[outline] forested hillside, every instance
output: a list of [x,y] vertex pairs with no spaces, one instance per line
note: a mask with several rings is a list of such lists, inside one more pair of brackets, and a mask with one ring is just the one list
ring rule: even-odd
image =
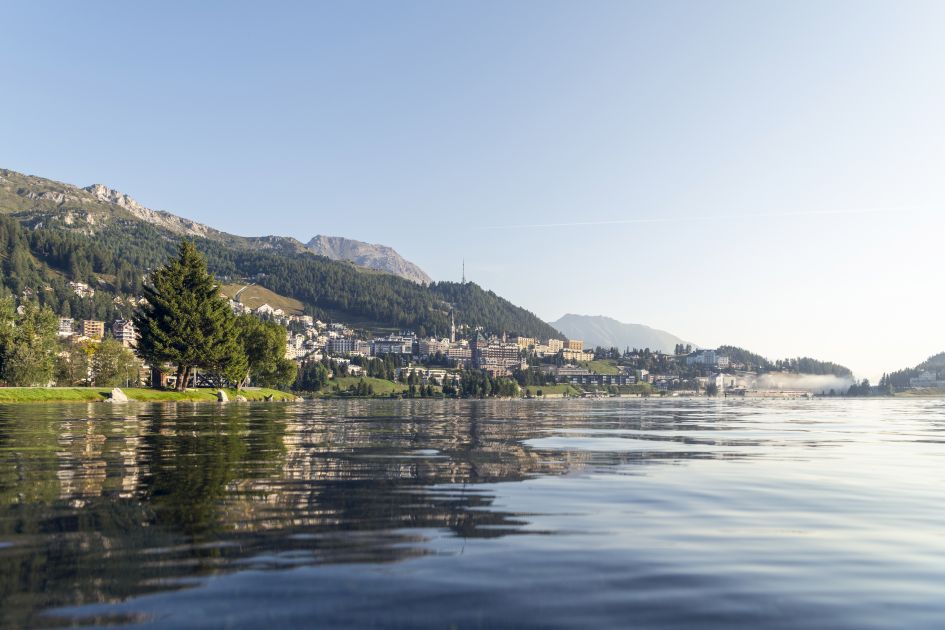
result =
[[772,361],[762,356],[741,348],[733,346],[721,346],[716,350],[721,354],[729,357],[732,362],[743,365],[747,370],[763,372],[776,371],[786,371],[814,375],[832,375],[840,377],[849,377],[853,375],[849,368],[832,362],[818,360],[807,357],[790,358]]
[[[225,282],[251,281],[280,294],[300,300],[308,313],[323,319],[348,319],[380,326],[414,329],[423,334],[448,334],[451,307],[457,323],[483,327],[487,332],[509,332],[544,338],[560,335],[537,316],[472,283],[439,283],[426,287],[390,274],[373,272],[307,252],[293,239],[281,237],[244,238],[220,232],[180,217],[143,208],[133,200],[103,187],[82,188],[0,169],[0,237],[5,245],[0,265],[2,287],[19,296],[34,296],[57,311],[74,317],[107,319],[116,313],[129,314],[128,297],[140,295],[145,274],[173,256],[182,237],[191,239],[206,257],[210,271]],[[79,298],[68,286],[69,281],[85,282],[97,291],[93,298]]]
[[886,374],[884,374],[880,382],[880,386],[884,388],[889,387],[896,389],[902,389],[910,386],[910,379],[918,377],[924,372],[929,372],[935,375],[938,379],[945,377],[945,352],[931,356],[927,359],[913,368],[906,368]]

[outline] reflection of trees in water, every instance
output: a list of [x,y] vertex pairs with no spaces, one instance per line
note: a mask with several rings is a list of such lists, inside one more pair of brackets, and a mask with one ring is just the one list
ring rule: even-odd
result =
[[479,484],[522,480],[534,476],[563,474],[589,466],[610,466],[652,458],[653,454],[531,451],[521,441],[571,423],[584,427],[613,421],[576,413],[563,417],[568,407],[491,401],[453,402],[410,402],[346,401],[308,406],[175,404],[110,407],[104,405],[39,407],[27,419],[20,408],[0,408],[0,540],[15,544],[0,551],[0,623],[13,626],[34,623],[33,611],[43,607],[124,598],[159,588],[174,587],[172,580],[245,565],[246,559],[262,566],[332,562],[391,561],[425,552],[423,530],[447,528],[464,537],[509,535],[518,532],[528,517],[488,509],[494,497]]

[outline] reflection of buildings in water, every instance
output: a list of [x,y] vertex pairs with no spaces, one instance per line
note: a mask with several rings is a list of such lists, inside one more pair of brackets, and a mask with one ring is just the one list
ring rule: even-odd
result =
[[284,406],[131,405],[122,411],[92,407],[86,417],[60,421],[55,454],[60,498],[78,508],[97,496],[142,502],[155,516],[155,523],[173,528],[182,520],[186,532],[255,532],[298,528],[378,530],[410,527],[461,528],[466,536],[486,519],[493,525],[510,524],[516,516],[484,512],[492,497],[480,491],[457,495],[441,491],[448,486],[469,486],[572,473],[594,465],[609,466],[642,458],[639,454],[534,451],[522,445],[523,441],[570,423],[586,425],[589,418],[537,412],[545,407],[489,401],[425,402],[346,401],[302,407]]
[[[493,508],[493,484],[645,461],[653,454],[534,451],[522,442],[564,427],[613,426],[614,415],[601,419],[586,414],[584,406],[486,401],[440,402],[342,401],[309,405],[130,405],[121,409],[102,405],[88,406],[81,418],[49,418],[0,423],[0,440],[12,425],[15,440],[34,449],[9,467],[10,448],[0,452],[0,488],[17,488],[0,507],[0,522],[16,523],[21,531],[49,531],[42,540],[0,552],[4,572],[13,576],[36,570],[46,585],[67,584],[72,600],[97,601],[151,591],[168,580],[241,566],[255,557],[297,563],[393,561],[428,552],[427,530],[448,530],[461,537],[492,537],[521,533],[529,517]],[[638,416],[636,426],[657,428],[662,420]],[[30,501],[31,510],[11,510],[15,502]],[[72,568],[88,567],[78,583]]]
[[73,502],[79,508],[87,497],[106,495],[115,495],[122,498],[129,498],[133,496],[140,478],[139,451],[142,441],[140,436],[142,428],[135,416],[113,422],[91,417],[65,421],[60,424],[57,455],[58,467],[56,475],[60,483],[59,494],[60,499]]
[[[461,528],[467,536],[480,518],[498,516],[468,509],[487,507],[492,499],[487,493],[471,492],[465,496],[442,491],[441,487],[513,481],[540,475],[566,473],[584,466],[591,455],[571,452],[552,457],[525,449],[520,440],[533,435],[534,429],[526,423],[480,417],[483,413],[474,406],[457,415],[456,404],[422,405],[353,402],[314,409],[309,417],[289,420],[285,434],[286,456],[280,480],[255,487],[271,515],[275,507],[293,516],[292,523],[315,527],[342,523],[351,528],[411,526]],[[502,522],[492,522],[490,526],[505,524],[511,530],[514,515],[499,515]],[[278,518],[264,521],[267,527],[279,527]],[[528,420],[523,409],[515,420]]]
[[[660,456],[646,453],[594,453],[583,451],[536,451],[523,446],[523,441],[571,424],[586,427],[595,420],[581,414],[564,415],[533,404],[488,401],[430,402],[347,401],[301,408],[281,406],[134,405],[120,413],[103,414],[99,405],[84,418],[61,421],[56,452],[59,499],[80,505],[91,496],[109,496],[150,502],[154,484],[162,479],[161,495],[201,492],[217,494],[215,523],[236,532],[285,527],[336,526],[339,522],[356,521],[355,527],[400,527],[405,521],[441,526],[465,506],[451,499],[446,507],[436,505],[438,499],[419,503],[415,497],[432,486],[485,484],[572,473],[596,466],[613,466]],[[388,507],[389,522],[370,506],[379,502]],[[639,427],[656,427],[662,419],[639,418]],[[449,514],[417,514],[420,503],[425,511],[447,510]],[[205,476],[200,467],[212,468],[221,477]],[[184,504],[197,497],[176,496]]]

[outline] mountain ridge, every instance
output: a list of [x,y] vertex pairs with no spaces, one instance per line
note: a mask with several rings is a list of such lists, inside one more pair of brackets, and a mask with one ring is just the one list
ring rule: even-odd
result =
[[[140,296],[146,273],[173,256],[182,237],[192,239],[221,283],[253,282],[278,294],[301,301],[308,313],[326,320],[352,321],[385,330],[410,329],[423,334],[448,335],[452,311],[456,324],[499,334],[506,332],[544,338],[561,334],[534,314],[471,282],[421,284],[386,272],[370,271],[347,261],[336,261],[311,251],[295,238],[276,236],[244,237],[227,233],[168,212],[149,210],[126,194],[98,184],[85,188],[0,168],[0,231],[7,236],[8,256],[0,259],[0,288],[50,305],[57,312],[70,312],[73,317],[99,319],[110,316],[127,297]],[[94,299],[74,296],[69,281],[96,287]]]
[[[239,237],[165,210],[156,210],[145,206],[128,194],[100,183],[82,187],[8,169],[0,169],[0,185],[12,179],[26,180],[31,186],[18,186],[14,194],[21,199],[15,211],[39,211],[47,213],[60,209],[93,205],[101,213],[107,212],[107,208],[119,208],[133,217],[186,238],[205,238],[223,240],[241,239],[255,246],[290,253],[310,252],[338,261],[344,260],[364,268],[393,274],[425,285],[433,281],[420,267],[405,259],[392,247],[380,244],[371,244],[343,237],[316,236],[306,244],[292,237],[275,235]],[[83,218],[94,226],[95,212]],[[78,218],[67,214],[63,217],[66,222],[74,222]],[[44,188],[41,193],[30,188]]]
[[205,225],[179,216],[166,211],[160,211],[147,208],[125,193],[110,188],[103,184],[94,184],[81,189],[102,202],[114,204],[127,210],[138,218],[154,225],[158,225],[184,236],[207,238],[214,232],[219,232]]
[[395,250],[388,246],[380,244],[373,244],[344,237],[317,235],[305,244],[306,248],[316,254],[325,256],[333,260],[346,260],[365,268],[388,272],[421,284],[430,284],[433,280],[420,267],[404,258]]

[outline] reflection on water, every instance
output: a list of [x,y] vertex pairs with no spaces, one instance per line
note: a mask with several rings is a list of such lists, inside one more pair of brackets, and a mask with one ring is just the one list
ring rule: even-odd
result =
[[6,626],[141,622],[201,625],[269,622],[412,626],[577,625],[685,625],[689,623],[844,626],[938,625],[945,620],[945,508],[941,499],[945,407],[937,401],[678,402],[674,401],[430,402],[344,401],[285,405],[56,405],[0,407],[0,622]]

